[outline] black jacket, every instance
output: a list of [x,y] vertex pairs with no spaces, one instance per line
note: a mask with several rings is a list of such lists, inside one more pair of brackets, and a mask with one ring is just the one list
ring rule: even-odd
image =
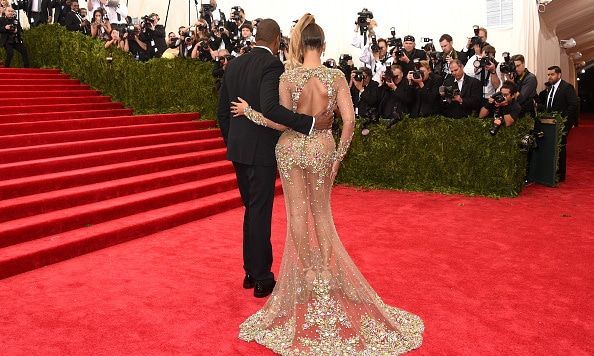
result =
[[402,79],[400,83],[397,86],[395,90],[393,90],[384,84],[379,88],[380,92],[379,111],[380,116],[387,119],[394,118],[393,114],[395,110],[401,114],[404,113],[409,113],[409,107],[413,99],[412,95],[413,95],[412,89],[408,84],[407,79]]
[[359,93],[358,89],[353,85],[351,88],[351,95],[354,107],[357,109],[357,114],[362,117],[368,116],[369,110],[374,107],[377,111],[379,99],[379,84],[375,81],[371,80],[369,84],[365,87],[363,92]]
[[82,19],[81,17],[74,12],[70,11],[65,14],[67,15],[66,16],[64,22],[64,26],[70,31],[78,31],[87,34],[86,29],[86,27],[81,27]]
[[554,94],[553,100],[551,108],[547,108],[547,102],[551,87],[544,90],[539,93],[539,98],[538,103],[539,111],[550,112],[557,112],[568,119],[565,128],[567,130],[577,122],[578,112],[578,98],[574,86],[561,79],[559,85],[559,86]]
[[411,117],[427,117],[433,115],[439,114],[440,110],[441,98],[439,92],[439,88],[442,83],[442,78],[438,75],[434,73],[430,73],[428,78],[424,83],[423,88],[419,88],[417,85],[413,84],[413,98],[410,110]]
[[[463,83],[461,92],[462,104],[455,101],[443,103],[442,110],[445,116],[452,118],[463,118],[478,112],[480,109],[483,97],[482,92],[482,82],[465,74],[464,75]],[[442,85],[457,88],[457,84],[453,76],[449,76]]]
[[303,134],[309,134],[314,119],[310,116],[294,113],[279,104],[279,79],[284,70],[283,64],[267,50],[263,48],[256,47],[250,52],[231,61],[227,66],[220,91],[217,115],[220,127],[227,146],[227,158],[234,162],[252,165],[276,166],[275,147],[281,132],[254,123],[245,117],[233,118],[230,111],[231,101],[236,101],[238,97],[245,99],[253,109],[261,113],[269,119],[291,128]]
[[536,76],[525,69],[524,75],[515,77],[515,82],[518,87],[518,92],[520,93],[517,99],[516,99],[522,108],[521,116],[528,114],[534,116],[535,112],[534,98],[538,96],[536,91],[537,85],[537,80]]
[[395,62],[395,64],[401,65],[405,78],[409,71],[413,71],[415,68],[413,61],[414,59],[425,60],[427,59],[426,53],[422,50],[418,49],[414,49],[409,53],[405,51],[404,50],[405,55],[411,60],[407,63],[398,59],[399,60]]
[[17,32],[15,33],[4,28],[8,25],[14,24],[16,18],[12,18],[0,17],[0,45],[3,46],[7,43],[15,43],[19,38],[22,39],[23,30],[19,22],[16,23]]
[[[40,4],[39,15],[37,23],[39,24],[43,24],[47,23],[50,18],[52,14],[51,10],[52,6],[52,1],[50,0],[40,0]],[[32,17],[32,1],[28,1],[27,7],[25,11],[29,19],[33,18]]]

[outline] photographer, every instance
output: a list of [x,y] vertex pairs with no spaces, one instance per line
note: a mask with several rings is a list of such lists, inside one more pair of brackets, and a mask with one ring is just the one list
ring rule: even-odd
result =
[[148,44],[144,41],[142,32],[141,31],[140,25],[134,25],[132,31],[128,30],[123,36],[127,46],[130,52],[136,60],[143,62],[148,61],[150,57],[148,50]]
[[191,58],[206,62],[211,61],[213,58],[212,51],[209,45],[209,39],[205,37],[201,37],[196,39],[196,44],[195,44],[191,54]]
[[440,89],[440,94],[442,97],[442,113],[448,117],[457,119],[469,116],[479,111],[482,101],[482,85],[480,81],[474,78],[467,76],[464,72],[464,67],[461,61],[459,59],[450,61],[450,71],[452,75],[447,78]]
[[209,44],[210,48],[214,51],[225,49],[229,49],[232,47],[228,31],[221,23],[213,22],[213,27],[209,39]]
[[[164,53],[163,52],[162,58],[172,59],[178,57],[180,53],[179,47],[181,42],[174,32],[170,32],[167,37],[167,43],[168,47]],[[180,27],[180,29],[182,28],[186,28],[184,27]],[[148,52],[147,50],[147,54],[148,56]]]
[[226,48],[217,52],[214,58],[213,72],[212,73],[215,80],[215,89],[217,93],[218,93],[221,86],[224,73],[228,64],[234,57],[230,55]]
[[101,40],[109,40],[112,28],[107,18],[104,17],[101,9],[98,9],[93,12],[93,17],[92,21],[90,25],[91,31],[91,37]]
[[502,84],[500,92],[495,93],[490,97],[489,97],[487,102],[481,109],[479,115],[480,118],[485,118],[489,116],[494,115],[492,134],[496,134],[500,126],[504,123],[506,127],[511,126],[514,122],[520,118],[520,114],[521,108],[515,99],[517,95],[517,86],[511,81],[506,81]]
[[460,52],[454,49],[453,44],[453,38],[448,34],[444,34],[439,38],[439,42],[442,52],[432,58],[433,62],[433,68],[436,74],[440,75],[444,80],[451,75],[449,68],[449,65],[452,60],[459,59],[466,66],[468,59],[464,52]]
[[51,8],[55,9],[53,19],[54,24],[59,24],[65,26],[66,21],[66,17],[71,11],[71,0],[53,0],[50,4]]
[[216,0],[210,0],[208,4],[202,4],[200,11],[200,19],[204,19],[207,24],[209,29],[211,30],[215,27],[214,24],[219,22],[225,17],[221,10],[217,10],[217,4]]
[[358,13],[358,17],[355,21],[355,34],[352,40],[352,46],[353,46],[362,50],[372,42],[372,37],[374,36],[378,37],[376,31],[378,24],[373,18],[373,13],[366,8],[362,8],[364,9]]
[[379,113],[381,117],[389,120],[392,124],[400,119],[403,113],[410,113],[408,108],[412,101],[413,90],[408,84],[408,80],[405,80],[403,69],[400,65],[392,65],[386,69],[386,70],[382,77],[382,84],[379,89]]
[[47,24],[51,17],[52,0],[32,0],[24,1],[15,1],[17,6],[13,8],[16,10],[24,10],[26,14],[29,21],[30,27],[35,27],[43,24]]
[[104,47],[105,48],[107,49],[113,47],[118,48],[124,52],[128,52],[129,51],[128,42],[121,38],[119,30],[115,29],[112,29],[109,40],[105,42]]
[[194,50],[197,43],[196,31],[192,31],[186,27],[180,27],[179,32],[179,42],[178,46],[179,50],[178,57],[187,59],[192,58],[192,54]]
[[247,24],[251,24],[251,21],[246,20],[245,13],[244,9],[239,6],[234,6],[231,8],[230,19],[225,25],[229,32],[231,38],[240,38],[240,29],[242,25]]
[[362,67],[357,70],[351,72],[350,82],[349,84],[353,103],[356,115],[366,118],[370,116],[370,112],[373,110],[377,111],[379,96],[379,85],[376,81],[372,80],[372,73],[370,68]]
[[381,83],[381,73],[385,72],[387,66],[386,61],[388,60],[387,53],[387,49],[388,45],[386,40],[381,38],[377,40],[372,35],[372,42],[364,47],[360,59],[363,64],[367,67],[371,69],[372,73],[372,79],[379,84]]
[[142,33],[145,34],[144,38],[146,38],[149,49],[148,48],[151,58],[160,58],[166,49],[167,48],[167,44],[165,39],[166,33],[164,26],[159,24],[158,23],[160,19],[157,13],[153,13],[143,18],[143,22],[141,23]]
[[537,79],[535,75],[528,71],[528,70],[525,66],[525,60],[523,55],[516,55],[512,57],[515,68],[515,72],[511,73],[511,77],[517,86],[519,94],[517,100],[522,108],[520,116],[529,115],[534,118],[536,117],[536,111],[534,99],[537,95],[536,91],[537,85]]
[[86,35],[90,35],[89,26],[90,24],[88,20],[82,17],[80,13],[80,9],[78,1],[72,0],[71,5],[71,11],[67,13],[65,21],[65,27],[70,31],[74,31],[81,32]]
[[401,53],[393,52],[394,63],[400,65],[405,73],[415,70],[414,63],[414,59],[423,60],[427,60],[426,53],[422,50],[414,48],[416,45],[414,36],[408,35],[404,37],[403,44],[403,49]]
[[467,59],[475,55],[480,55],[482,52],[482,48],[486,45],[488,45],[487,40],[487,30],[484,28],[477,25],[473,26],[474,36],[469,38],[468,39],[466,55]]
[[15,10],[10,7],[6,7],[4,13],[6,17],[0,18],[0,44],[4,47],[6,54],[5,67],[9,69],[14,54],[14,50],[18,51],[21,55],[24,68],[29,68],[28,53],[26,47],[24,46],[22,36],[23,30],[16,16]]
[[484,45],[481,55],[475,55],[470,58],[464,69],[465,74],[481,81],[483,88],[483,103],[486,103],[497,90],[503,81],[499,65],[495,59],[496,49],[490,45]]
[[419,61],[420,66],[417,72],[409,72],[407,76],[408,82],[412,89],[412,102],[410,108],[411,117],[426,117],[439,114],[439,109],[441,101],[439,89],[442,83],[442,78],[438,75],[432,72],[428,61]]

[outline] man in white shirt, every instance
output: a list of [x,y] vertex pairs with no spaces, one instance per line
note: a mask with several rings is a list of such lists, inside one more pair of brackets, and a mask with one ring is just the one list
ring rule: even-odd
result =
[[498,64],[495,60],[495,48],[489,45],[483,47],[481,55],[474,55],[469,59],[464,68],[465,74],[481,81],[483,88],[483,105],[498,90],[501,85],[503,77]]

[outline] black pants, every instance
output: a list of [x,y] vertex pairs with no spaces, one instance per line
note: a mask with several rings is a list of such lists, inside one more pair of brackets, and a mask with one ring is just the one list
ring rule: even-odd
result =
[[248,165],[234,162],[240,193],[245,209],[243,227],[243,255],[245,272],[258,281],[266,281],[275,279],[271,269],[273,258],[270,238],[271,234],[271,225],[276,175],[276,166],[264,166]]
[[7,68],[10,67],[12,59],[14,54],[14,50],[18,51],[21,55],[22,60],[24,68],[28,68],[29,66],[28,54],[25,46],[21,43],[6,43],[4,46],[6,53],[6,58],[5,65]]

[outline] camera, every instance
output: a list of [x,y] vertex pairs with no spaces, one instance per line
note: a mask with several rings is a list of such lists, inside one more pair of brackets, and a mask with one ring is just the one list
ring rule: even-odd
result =
[[502,93],[500,92],[496,92],[490,97],[497,103],[501,103],[505,101],[506,100]]
[[501,63],[500,67],[500,71],[503,73],[509,74],[511,73],[515,73],[515,65],[513,61],[511,60],[509,52],[504,52],[503,54],[504,62]]
[[368,22],[366,22],[370,19],[373,19],[373,13],[368,10],[367,8],[363,8],[362,11],[357,13],[358,16],[357,21],[357,25],[359,26],[361,34],[363,35],[364,33],[368,31]]
[[352,60],[352,56],[348,54],[341,54],[339,58],[339,66],[342,67],[349,67],[349,66],[348,62]]
[[354,75],[353,79],[358,82],[359,82],[363,81],[364,77],[364,75],[363,71],[359,70],[355,70],[352,72],[356,74]]
[[11,6],[14,10],[26,10],[28,7],[28,1],[26,0],[13,0]]
[[458,87],[448,86],[443,86],[443,85],[439,87],[439,92],[441,96],[442,96],[444,101],[451,102],[452,99],[456,96],[460,95],[460,91]]
[[[142,21],[141,24],[142,29],[143,28],[150,27],[151,24],[153,24],[153,19],[148,15],[146,15],[141,18]],[[108,15],[104,15],[104,20],[107,16]],[[108,18],[107,19],[108,21]]]
[[473,28],[474,35],[470,40],[470,46],[472,47],[476,45],[480,45],[482,44],[482,40],[479,36],[479,27],[478,25],[474,25]]
[[232,9],[231,16],[231,20],[236,21],[240,21],[241,19],[241,12],[242,8],[239,6],[234,6],[230,9]]
[[504,119],[502,115],[500,114],[499,110],[497,110],[494,116],[494,120],[499,120],[502,122],[499,124],[495,124],[494,121],[489,131],[490,135],[493,136],[497,135],[498,132],[502,125],[503,127],[504,125]]
[[422,48],[424,51],[428,53],[437,51],[433,43],[433,39],[429,38],[421,38],[422,41],[425,42],[425,43]]
[[203,17],[208,18],[206,17],[210,17],[210,15],[214,9],[214,6],[209,3],[205,4],[201,4],[201,8],[200,13],[202,16]]
[[528,152],[539,147],[537,143],[539,138],[543,138],[544,136],[544,132],[532,129],[530,132],[525,135],[520,139],[519,146],[521,152]]
[[411,71],[414,79],[421,79],[422,77],[422,73],[420,70],[421,65],[420,64],[420,60],[417,58],[416,57],[413,61],[414,65],[414,69],[415,70]]
[[481,58],[474,61],[473,64],[475,68],[483,68],[488,65],[492,65],[492,64],[496,65],[498,64],[496,60],[493,57],[489,56],[485,56]]
[[371,47],[370,46],[372,52],[375,53],[379,52],[379,46],[375,35],[372,35],[371,38],[372,42]]
[[322,64],[328,68],[337,68],[337,65],[335,60],[333,59],[328,59]]
[[288,38],[284,37],[281,33],[281,38],[279,46],[280,51],[283,51],[288,50]]

